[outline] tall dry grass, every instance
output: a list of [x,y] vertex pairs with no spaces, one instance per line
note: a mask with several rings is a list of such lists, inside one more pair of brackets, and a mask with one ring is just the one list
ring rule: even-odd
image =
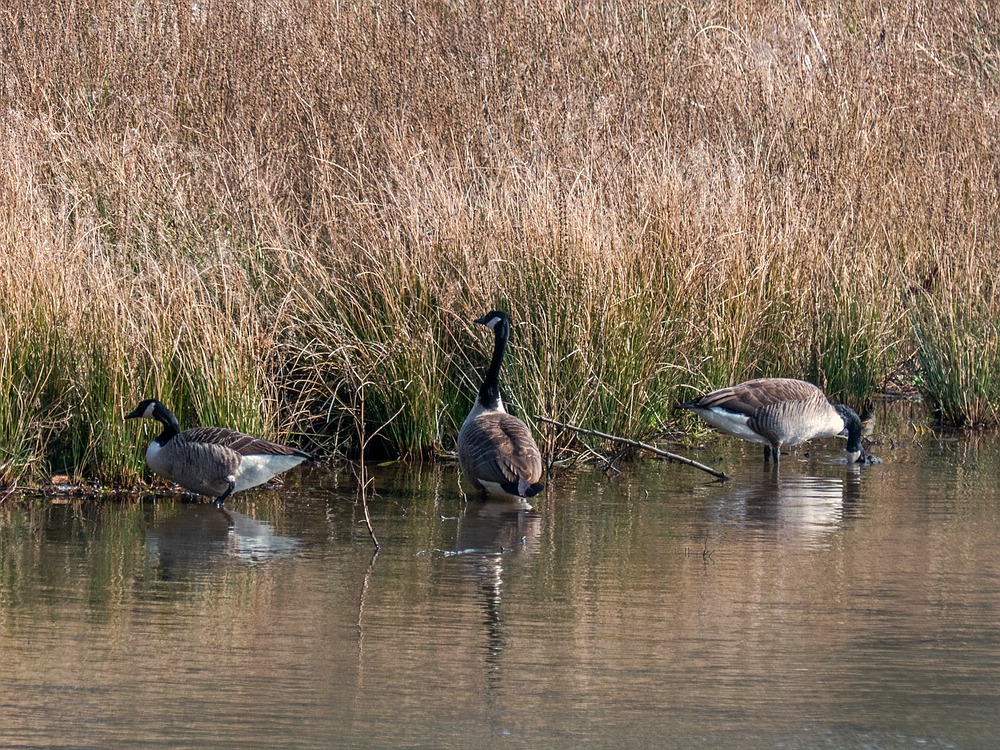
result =
[[[58,467],[119,481],[135,475],[141,451],[119,416],[141,397],[159,395],[187,422],[219,423],[344,451],[380,426],[387,449],[412,454],[451,444],[488,355],[489,341],[469,321],[492,307],[507,308],[516,324],[503,386],[514,409],[637,436],[659,429],[690,391],[761,374],[808,376],[841,398],[860,399],[910,362],[933,407],[946,419],[995,419],[1000,390],[995,364],[980,366],[955,388],[941,386],[929,371],[957,363],[968,343],[944,360],[956,324],[967,342],[994,328],[998,307],[982,288],[997,266],[999,21],[991,4],[911,3],[899,8],[855,2],[650,4],[633,2],[334,5],[307,0],[105,3],[14,0],[0,15],[0,293],[0,482]],[[570,437],[538,429],[550,451]],[[952,314],[973,294],[972,314]]]

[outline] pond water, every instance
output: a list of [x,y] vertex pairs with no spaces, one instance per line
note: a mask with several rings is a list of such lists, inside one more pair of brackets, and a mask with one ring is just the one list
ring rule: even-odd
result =
[[846,466],[832,440],[783,461],[779,473],[762,463],[760,449],[725,438],[691,455],[731,472],[732,481],[718,482],[690,468],[649,460],[624,466],[614,475],[590,468],[559,471],[533,510],[461,502],[454,466],[376,469],[370,507],[382,550],[374,556],[351,474],[319,466],[289,473],[286,485],[233,497],[228,514],[180,497],[97,503],[9,502],[0,507],[0,744],[5,747],[377,747],[994,748],[1000,735],[1000,445],[993,437],[922,435],[918,444],[876,447],[882,465]]

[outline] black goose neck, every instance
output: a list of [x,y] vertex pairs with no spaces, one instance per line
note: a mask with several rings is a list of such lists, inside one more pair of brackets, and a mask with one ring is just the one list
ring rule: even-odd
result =
[[847,442],[847,451],[850,452],[862,451],[862,424],[859,416],[854,410],[843,404],[836,404],[835,408],[843,420],[848,433]]
[[500,402],[499,381],[499,373],[506,350],[510,332],[509,321],[502,319],[493,326],[495,337],[494,349],[492,359],[479,392],[479,403],[486,408],[496,408]]
[[157,404],[152,414],[153,418],[163,426],[162,430],[155,440],[161,446],[165,444],[180,432],[179,424],[174,414],[161,404]]

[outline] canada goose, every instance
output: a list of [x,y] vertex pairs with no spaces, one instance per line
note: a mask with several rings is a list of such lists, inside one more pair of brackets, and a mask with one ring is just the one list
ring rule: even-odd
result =
[[221,427],[197,427],[181,432],[176,417],[157,399],[145,399],[124,419],[141,418],[154,419],[162,424],[163,430],[146,449],[146,463],[153,472],[193,492],[212,497],[217,507],[221,507],[230,494],[260,485],[280,473],[292,468],[310,457],[308,453]]
[[459,432],[457,443],[458,458],[462,471],[468,480],[485,494],[499,499],[520,500],[534,496],[543,489],[541,455],[528,427],[520,420],[506,412],[499,393],[498,378],[510,332],[510,320],[504,312],[492,311],[473,321],[492,329],[496,337],[492,360],[476,399]]
[[805,381],[782,378],[761,378],[713,391],[694,401],[681,404],[681,408],[691,409],[709,424],[723,432],[750,441],[765,444],[764,458],[767,462],[773,453],[775,464],[779,462],[780,448],[794,446],[811,439],[835,436],[846,430],[847,434],[846,450],[850,462],[865,462],[865,452],[861,444],[862,424],[857,414],[847,405],[830,403],[819,388]]

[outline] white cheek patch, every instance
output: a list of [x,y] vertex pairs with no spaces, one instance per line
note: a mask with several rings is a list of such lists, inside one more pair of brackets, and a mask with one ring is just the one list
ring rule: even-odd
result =
[[147,407],[142,416],[147,419],[154,419],[153,412],[154,412],[155,404],[151,402]]

